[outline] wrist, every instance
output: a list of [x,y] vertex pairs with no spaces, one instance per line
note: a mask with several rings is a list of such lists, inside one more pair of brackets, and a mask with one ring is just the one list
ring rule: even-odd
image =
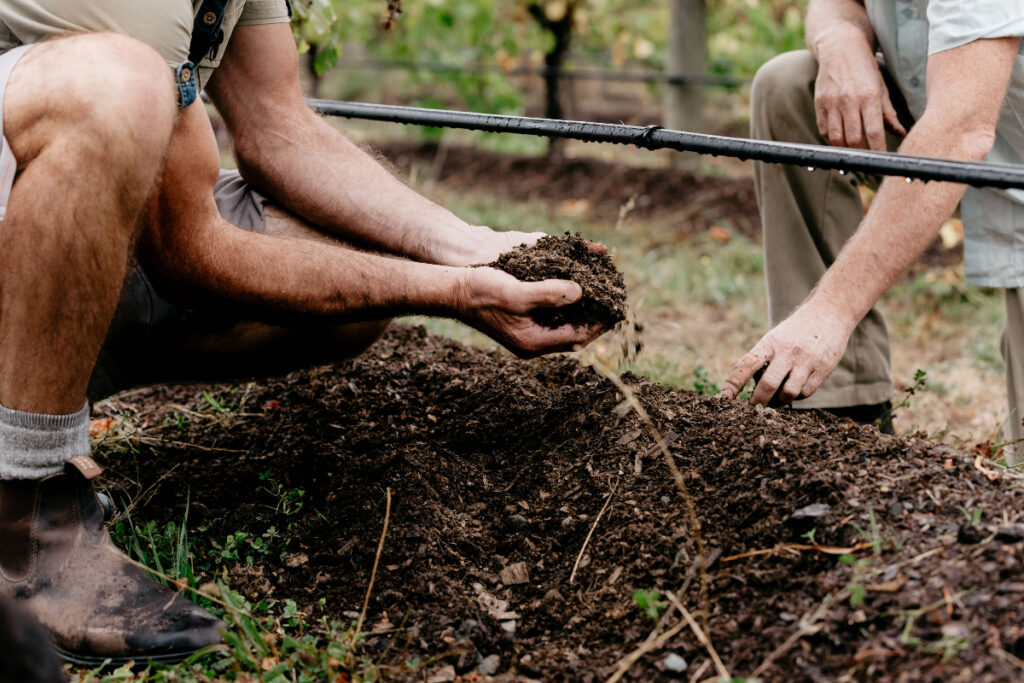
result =
[[457,219],[440,230],[435,238],[431,256],[433,262],[441,265],[454,266],[460,266],[479,265],[478,254],[487,251],[487,246],[493,242],[494,231],[486,226],[471,225]]
[[848,56],[851,51],[860,51],[873,58],[873,37],[869,37],[858,25],[849,22],[839,21],[818,31],[813,37],[809,37],[808,46],[819,63],[828,61],[833,54]]
[[841,296],[830,295],[820,287],[808,299],[803,306],[807,314],[836,329],[841,330],[849,336],[859,323],[867,311],[860,312],[856,304]]

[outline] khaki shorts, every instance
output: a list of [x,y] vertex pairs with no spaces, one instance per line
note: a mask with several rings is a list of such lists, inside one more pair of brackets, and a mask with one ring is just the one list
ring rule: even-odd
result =
[[[176,304],[163,297],[141,266],[134,263],[126,278],[124,288],[104,345],[101,350],[89,384],[88,397],[91,403],[133,386],[112,349],[127,342],[145,345],[148,339],[160,339],[172,333],[176,335],[220,332],[232,328],[243,319],[235,311],[218,306],[199,310]],[[222,170],[214,189],[215,199],[222,218],[240,228],[261,233],[265,228],[264,213],[266,198],[246,183],[236,171]]]
[[0,222],[4,217],[8,201],[15,177],[16,171],[16,161],[7,140],[3,135],[3,103],[6,86],[12,71],[20,58],[31,46],[22,46],[0,54]]

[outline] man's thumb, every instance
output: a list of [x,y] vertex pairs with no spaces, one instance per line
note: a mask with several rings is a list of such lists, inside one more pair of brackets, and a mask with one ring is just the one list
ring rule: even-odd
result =
[[534,294],[534,302],[536,306],[549,307],[557,307],[575,303],[581,299],[583,293],[580,285],[572,281],[551,279],[536,283]]

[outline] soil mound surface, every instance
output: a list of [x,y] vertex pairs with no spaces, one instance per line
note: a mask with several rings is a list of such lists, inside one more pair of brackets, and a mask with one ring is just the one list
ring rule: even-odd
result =
[[[670,389],[639,378],[625,378],[656,425],[693,498],[706,551],[701,555],[683,498],[652,438],[614,385],[570,356],[521,362],[507,354],[464,347],[416,328],[397,327],[360,358],[267,382],[198,387],[164,386],[128,392],[98,408],[137,431],[130,449],[113,437],[96,451],[108,467],[106,483],[134,497],[134,520],[180,521],[189,499],[191,533],[219,542],[242,529],[272,547],[239,560],[234,586],[254,599],[294,599],[309,615],[346,619],[361,607],[383,522],[385,487],[393,491],[391,521],[370,605],[368,649],[392,663],[436,655],[473,681],[485,659],[498,680],[603,680],[654,632],[667,635],[631,666],[625,680],[700,680],[716,675],[710,658],[667,595],[671,593],[703,625],[729,673],[772,681],[865,680],[1007,680],[1020,676],[1024,651],[1024,534],[1021,484],[984,457],[914,438],[889,436],[825,416],[787,413]],[[406,674],[411,681],[431,676],[431,670]]]
[[580,236],[568,234],[561,236],[545,236],[532,246],[521,246],[503,254],[489,266],[505,271],[522,281],[533,282],[549,279],[572,280],[581,286],[584,295],[577,303],[558,308],[540,309],[534,313],[534,319],[540,324],[554,329],[568,323],[578,327],[600,324],[609,329],[625,319],[626,293],[623,275],[615,266],[610,255],[592,252],[587,241]]

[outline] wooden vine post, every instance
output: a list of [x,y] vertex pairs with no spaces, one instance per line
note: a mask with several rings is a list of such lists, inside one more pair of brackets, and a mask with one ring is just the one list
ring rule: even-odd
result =
[[[705,61],[706,47],[706,0],[670,0],[670,10],[666,59],[666,71],[669,75],[704,74],[706,67]],[[667,84],[664,106],[664,124],[665,128],[695,132],[703,132],[703,83],[686,83],[682,84]]]

